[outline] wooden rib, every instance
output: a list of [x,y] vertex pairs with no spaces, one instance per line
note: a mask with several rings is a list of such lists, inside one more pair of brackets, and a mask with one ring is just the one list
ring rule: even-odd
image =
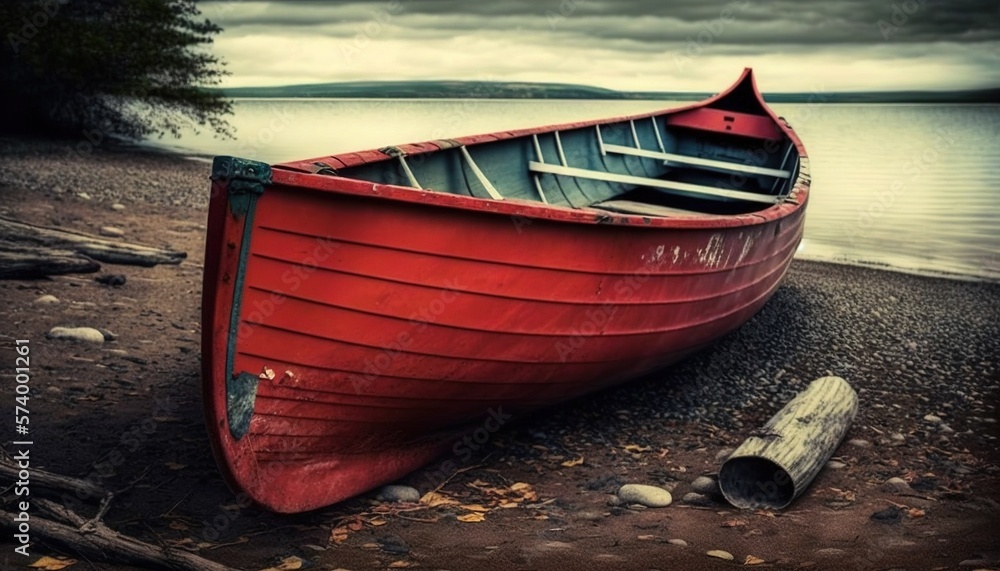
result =
[[466,146],[462,145],[459,149],[470,168],[493,200],[503,200],[503,196],[498,192],[491,182],[487,179],[485,175],[473,159]]

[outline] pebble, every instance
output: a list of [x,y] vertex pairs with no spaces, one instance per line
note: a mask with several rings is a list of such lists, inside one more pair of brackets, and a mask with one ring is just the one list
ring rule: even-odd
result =
[[938,423],[942,421],[941,417],[932,414],[928,414],[923,417],[923,421],[924,420],[931,423]]
[[906,438],[905,437],[902,433],[893,433],[890,437],[892,441],[899,442],[905,442]]
[[684,547],[688,547],[688,543],[684,540],[682,539],[676,538],[674,539],[670,539],[666,542],[673,545]]
[[826,468],[833,470],[837,470],[844,469],[847,465],[839,461],[831,460],[826,463]]
[[693,492],[706,495],[717,495],[720,491],[719,486],[716,480],[710,477],[704,476],[700,476],[691,482],[691,488]]
[[885,491],[898,494],[907,493],[912,493],[913,491],[909,484],[901,478],[897,477],[893,477],[884,482],[881,488]]
[[124,236],[125,232],[121,229],[116,227],[110,226],[105,226],[100,228],[99,233],[101,235],[109,237],[120,237]]
[[872,445],[869,441],[861,439],[851,439],[846,443],[852,446],[863,448],[869,447]]
[[388,502],[406,502],[415,503],[420,501],[420,494],[418,490],[410,486],[396,485],[386,485],[379,489],[376,494],[376,499]]
[[77,193],[77,196],[84,200],[91,200],[91,198],[92,198],[90,194],[85,192],[80,192],[82,193]]
[[58,298],[52,295],[43,295],[36,299],[35,299],[33,303],[41,305],[55,304],[61,302]]
[[715,456],[716,461],[722,462],[729,458],[736,450],[733,448],[724,448],[718,452]]
[[125,210],[126,206],[120,203],[114,203],[109,207],[113,210],[117,211],[121,211]]
[[728,552],[721,550],[711,550],[706,552],[706,555],[724,560],[731,561],[734,559],[734,556]]
[[78,341],[100,344],[105,342],[105,336],[97,329],[86,327],[54,327],[48,332],[47,337],[51,339]]
[[835,548],[823,548],[815,551],[815,554],[822,557],[830,557],[841,556],[846,553],[843,549]]
[[639,484],[625,484],[619,489],[617,495],[625,504],[637,504],[649,507],[664,507],[669,506],[672,502],[672,497],[669,491],[663,489],[655,486]]
[[689,492],[683,496],[681,501],[686,504],[701,506],[711,505],[712,501],[708,496],[694,492]]

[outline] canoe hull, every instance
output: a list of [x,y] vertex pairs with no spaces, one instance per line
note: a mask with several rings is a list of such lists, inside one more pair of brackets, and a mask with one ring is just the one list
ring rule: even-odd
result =
[[340,501],[411,472],[450,449],[460,463],[463,435],[487,436],[512,417],[605,388],[671,364],[733,331],[761,309],[781,282],[802,236],[806,193],[762,213],[671,220],[605,213],[516,201],[494,202],[373,184],[355,180],[276,169],[263,191],[233,193],[232,177],[218,176],[213,188],[206,260],[204,316],[204,399],[215,452],[230,483],[263,506],[279,512],[300,512]]

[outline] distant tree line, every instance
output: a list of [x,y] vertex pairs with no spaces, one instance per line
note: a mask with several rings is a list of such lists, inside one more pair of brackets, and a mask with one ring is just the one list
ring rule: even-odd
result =
[[203,89],[217,84],[225,73],[222,62],[207,49],[221,27],[202,17],[193,0],[0,0],[0,134],[36,134],[94,138],[117,137],[136,138],[179,131],[186,123],[208,128],[220,134],[230,134],[226,117],[231,111],[230,103],[219,92]]

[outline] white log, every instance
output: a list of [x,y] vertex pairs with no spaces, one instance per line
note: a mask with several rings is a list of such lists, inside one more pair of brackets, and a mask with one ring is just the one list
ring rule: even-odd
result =
[[736,507],[747,509],[765,508],[778,509],[786,507],[805,490],[832,455],[846,434],[857,412],[858,398],[853,388],[841,377],[824,377],[814,381],[740,446],[724,463],[719,473],[719,484],[724,497]]

